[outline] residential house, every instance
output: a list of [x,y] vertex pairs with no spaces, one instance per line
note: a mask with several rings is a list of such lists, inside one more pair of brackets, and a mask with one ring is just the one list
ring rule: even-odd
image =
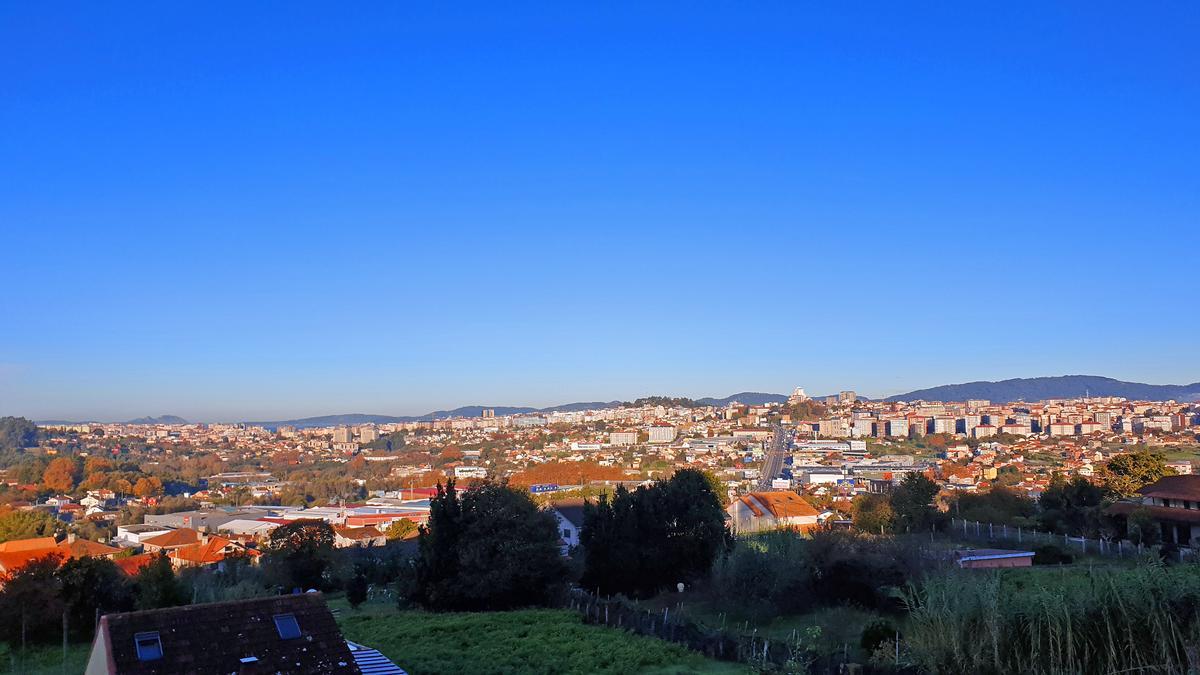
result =
[[227,557],[236,555],[248,557],[250,562],[256,564],[261,554],[257,549],[248,549],[241,543],[222,537],[205,533],[200,535],[200,540],[194,543],[176,547],[168,551],[166,555],[171,559],[172,566],[177,569],[188,567],[207,567],[214,566],[221,568]]
[[52,537],[44,537],[11,541],[0,543],[0,573],[12,573],[32,561],[50,555],[58,556],[60,563],[69,559],[88,557],[104,557],[112,559],[121,549],[85,539],[77,538],[74,534],[70,534],[62,542],[58,542]]
[[583,523],[584,500],[580,499],[558,501],[551,505],[550,510],[557,520],[564,554],[580,544],[579,536]]
[[753,492],[741,496],[730,504],[726,510],[731,520],[730,525],[734,532],[752,532],[782,528],[797,529],[802,531],[812,529],[817,526],[820,513],[799,495],[789,491]]
[[1145,512],[1160,524],[1163,542],[1192,547],[1200,538],[1200,475],[1176,475],[1164,477],[1138,490],[1140,497],[1130,500],[1119,501],[1108,508],[1108,513],[1127,516],[1135,512]]
[[365,547],[386,545],[386,538],[383,532],[372,526],[355,527],[341,526],[333,526],[335,536],[334,545],[339,548],[345,548],[354,546]]
[[99,621],[85,675],[187,675],[207,673],[304,673],[343,674],[372,673],[400,675],[404,672],[374,650],[347,643],[320,593],[309,593],[104,615]]

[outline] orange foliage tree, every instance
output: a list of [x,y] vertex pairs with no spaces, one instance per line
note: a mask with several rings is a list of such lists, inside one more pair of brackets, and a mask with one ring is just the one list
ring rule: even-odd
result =
[[70,458],[60,457],[50,462],[43,474],[43,483],[47,489],[61,493],[69,492],[75,487],[76,479],[76,465]]
[[623,480],[625,476],[623,470],[613,467],[603,467],[593,462],[549,462],[526,470],[514,475],[510,481],[513,485],[526,486],[537,484],[555,483],[569,485],[592,481],[610,481]]

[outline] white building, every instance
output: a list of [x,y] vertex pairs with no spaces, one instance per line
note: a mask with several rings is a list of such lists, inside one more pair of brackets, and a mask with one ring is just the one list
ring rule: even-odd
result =
[[625,446],[636,445],[638,441],[638,435],[636,431],[614,431],[609,434],[609,444],[615,446]]
[[677,436],[677,428],[671,425],[665,424],[655,424],[648,427],[649,443],[670,443],[674,441]]

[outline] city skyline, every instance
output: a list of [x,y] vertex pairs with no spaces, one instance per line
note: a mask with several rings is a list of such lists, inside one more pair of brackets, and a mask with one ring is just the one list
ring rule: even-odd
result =
[[0,217],[7,249],[0,354],[0,414],[63,419],[122,419],[167,413],[199,420],[277,419],[348,412],[407,415],[471,404],[539,406],[650,395],[722,396],[741,391],[787,392],[799,383],[818,394],[851,388],[874,397],[955,382],[1084,373],[1140,382],[1184,384],[1200,380],[1194,352],[1200,317],[1187,306],[1200,239],[1200,104],[1198,12],[1188,5],[1118,12],[1117,6],[893,7],[670,7],[364,7],[338,12],[301,4],[236,8],[206,16],[183,9],[9,6],[0,10],[0,56],[8,67],[0,119]]
[[[845,387],[815,391],[799,386],[779,390],[761,389],[744,389],[728,394],[680,394],[676,392],[654,392],[608,398],[596,397],[549,402],[475,401],[444,406],[400,411],[368,408],[353,410],[337,410],[311,411],[305,414],[260,415],[247,414],[246,409],[237,415],[225,418],[183,415],[168,411],[140,414],[118,414],[107,417],[94,416],[28,415],[44,423],[80,423],[84,422],[123,423],[131,420],[173,417],[182,418],[188,423],[226,423],[273,424],[329,418],[360,416],[371,418],[444,419],[456,417],[495,416],[497,409],[512,409],[499,414],[527,414],[518,411],[525,408],[530,413],[564,409],[579,410],[604,407],[620,402],[628,403],[642,398],[658,396],[681,397],[697,400],[728,400],[746,404],[755,402],[764,395],[778,398],[778,403],[798,393],[815,400],[833,399],[848,393],[864,400],[882,401],[903,394],[920,394],[922,389],[907,389],[902,392],[872,393]],[[982,394],[938,397],[909,396],[907,400],[962,401],[981,399],[995,402],[1036,401],[1062,398],[1073,399],[1090,395],[1100,398],[1114,397],[1132,400],[1161,400],[1180,398],[1176,396],[1152,395],[1130,396],[1112,391],[1103,391],[1105,387],[1130,385],[1139,388],[1150,387],[1160,390],[1165,387],[1192,388],[1181,398],[1200,400],[1200,382],[1158,383],[1138,383],[1091,375],[1073,375],[939,384],[930,388],[935,389],[979,385],[997,385],[1014,384],[1018,387],[1027,387],[1036,382],[1073,379],[1096,380],[1096,390],[1089,391],[1087,381],[1074,380],[1070,383],[1057,385],[1059,393],[1051,396],[1028,395],[1015,399],[1008,397],[993,400]],[[335,424],[351,424],[351,422],[331,422]],[[740,400],[740,395],[750,395]]]

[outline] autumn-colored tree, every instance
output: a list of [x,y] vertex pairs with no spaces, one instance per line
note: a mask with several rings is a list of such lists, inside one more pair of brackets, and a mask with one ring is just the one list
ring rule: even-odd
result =
[[354,476],[362,474],[366,468],[367,464],[365,458],[361,455],[355,455],[347,464],[347,471],[349,475]]
[[603,467],[595,463],[583,462],[549,462],[518,473],[512,477],[511,484],[525,486],[538,484],[555,483],[565,485],[576,485],[583,481],[613,481],[622,480],[626,477],[622,469],[614,467]]
[[128,480],[123,478],[116,481],[115,482],[113,490],[118,493],[127,495],[133,493],[133,484]]
[[48,489],[60,493],[67,493],[74,489],[76,482],[76,465],[70,458],[60,457],[50,462],[43,474],[43,484]]
[[133,494],[139,498],[143,498],[156,495],[162,493],[162,485],[161,480],[152,476],[140,478],[133,487]]
[[101,456],[90,456],[85,460],[84,467],[84,473],[86,477],[94,474],[106,472],[113,470],[114,466],[110,460]]
[[890,502],[886,495],[864,494],[856,498],[853,503],[852,512],[853,521],[855,528],[861,531],[873,533],[880,533],[891,530],[895,516]]

